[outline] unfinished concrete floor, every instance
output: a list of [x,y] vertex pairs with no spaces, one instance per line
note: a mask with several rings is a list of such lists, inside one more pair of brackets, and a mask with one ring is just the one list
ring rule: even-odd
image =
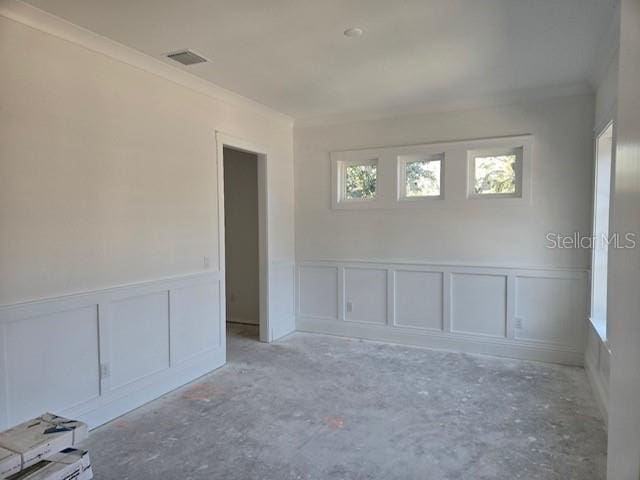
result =
[[318,335],[296,333],[272,345],[258,343],[256,327],[229,326],[227,366],[92,432],[88,443],[97,480],[252,479],[401,479],[527,479],[604,479],[606,441],[604,428],[582,369],[445,352]]

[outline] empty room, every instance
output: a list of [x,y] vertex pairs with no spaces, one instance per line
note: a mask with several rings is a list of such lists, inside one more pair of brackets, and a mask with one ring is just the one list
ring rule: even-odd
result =
[[640,0],[328,0],[324,1],[0,0],[0,480],[180,479],[491,480],[640,480],[640,15]]

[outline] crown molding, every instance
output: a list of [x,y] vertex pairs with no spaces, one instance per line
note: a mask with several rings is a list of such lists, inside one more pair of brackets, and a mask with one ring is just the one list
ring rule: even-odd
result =
[[456,112],[521,104],[562,97],[593,95],[595,89],[587,82],[531,89],[527,89],[449,101],[437,101],[426,103],[420,103],[375,110],[304,118],[295,120],[295,128],[302,128],[390,119],[401,117],[416,116],[437,113]]
[[275,120],[287,126],[292,126],[294,121],[292,117],[184,71],[165,63],[160,60],[100,35],[18,0],[0,0],[0,15],[17,22],[51,35],[78,45],[116,60],[160,77],[191,90],[232,106],[246,109]]

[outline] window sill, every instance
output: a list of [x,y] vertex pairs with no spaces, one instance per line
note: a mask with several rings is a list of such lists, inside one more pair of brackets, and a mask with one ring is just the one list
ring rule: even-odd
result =
[[606,345],[608,345],[606,334],[606,319],[597,319],[589,316],[589,320],[593,328],[597,333],[601,341]]

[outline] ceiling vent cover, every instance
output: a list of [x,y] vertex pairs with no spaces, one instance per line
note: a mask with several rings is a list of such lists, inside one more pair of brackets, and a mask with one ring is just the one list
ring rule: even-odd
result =
[[187,66],[195,64],[207,62],[207,60],[201,56],[189,50],[182,50],[167,54],[166,56],[171,59],[182,64],[183,65]]

